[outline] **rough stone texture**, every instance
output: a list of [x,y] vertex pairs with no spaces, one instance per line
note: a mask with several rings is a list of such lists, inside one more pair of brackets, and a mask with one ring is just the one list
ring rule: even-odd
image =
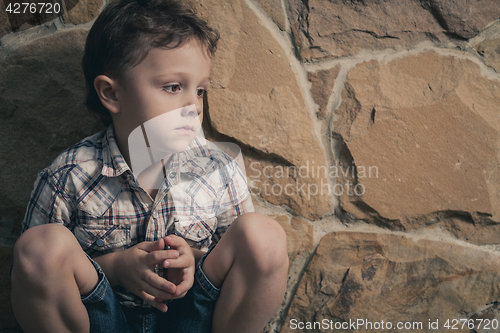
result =
[[[268,215],[275,219],[285,230],[287,237],[287,244],[289,260],[289,271],[286,295],[281,307],[262,332],[266,333],[275,332],[273,328],[277,326],[281,326],[280,319],[286,316],[287,308],[286,304],[289,303],[290,296],[294,294],[294,290],[303,272],[304,264],[308,262],[313,252],[313,229],[312,225],[298,218],[294,217],[290,218],[283,215]],[[258,211],[257,206],[255,211]]]
[[[342,322],[352,320],[362,319],[373,322],[391,322],[394,326],[398,322],[422,322],[422,329],[418,332],[444,332],[443,325],[449,318],[467,318],[491,303],[497,301],[500,296],[500,257],[487,252],[450,244],[423,240],[416,242],[403,236],[379,234],[339,232],[328,234],[323,238],[309,267],[301,282],[281,332],[295,332],[289,326],[291,318],[306,322],[320,321],[324,319]],[[428,330],[428,320],[439,320],[441,330]],[[389,332],[390,330],[377,330],[364,327],[359,331],[366,332]],[[305,330],[300,332],[329,332],[333,330]],[[350,330],[334,330],[343,332]]]
[[63,15],[63,19],[65,24],[80,24],[88,22],[94,19],[98,15],[103,4],[103,0],[96,0],[80,1],[75,4],[72,4],[76,1],[74,0],[65,1],[67,10]]
[[10,283],[10,278],[8,274],[9,268],[13,257],[12,254],[13,253],[12,249],[0,246],[0,267],[3,269],[0,269],[0,331],[4,332],[4,330],[11,329],[15,327],[17,323],[14,316],[11,308],[10,295],[11,288]]
[[492,245],[500,250],[499,242],[500,236],[500,224],[494,223],[489,223],[486,221],[477,220],[475,221],[465,214],[461,216],[458,214],[455,216],[446,218],[431,220],[430,224],[435,222],[437,223],[429,228],[434,227],[444,229],[453,234],[456,238],[478,245]]
[[[201,1],[196,8],[201,15],[209,18],[209,22],[221,32],[221,42],[212,66],[212,89],[208,97],[212,127],[217,132],[232,138],[240,144],[250,147],[259,154],[259,162],[253,166],[257,169],[263,169],[267,164],[263,159],[298,168],[307,164],[326,165],[324,154],[314,133],[314,128],[295,75],[288,62],[286,55],[265,28],[260,25],[256,16],[244,5],[239,1],[223,4],[213,1]],[[299,205],[297,212],[305,217],[313,219],[321,216],[331,208],[330,196],[313,195],[315,203],[311,203],[311,195],[304,189],[315,186],[318,190],[322,182],[327,183],[326,177],[315,177],[310,174],[306,174],[295,182],[305,186],[294,201]],[[288,181],[288,177],[276,179],[264,177],[261,183],[281,183],[274,189],[281,189],[281,194],[271,202],[285,201],[284,186]]]
[[8,197],[0,193],[0,246],[13,247],[17,238],[20,234],[20,230],[21,231],[19,222],[23,219],[25,211],[25,205],[17,204],[12,200]]
[[65,24],[78,24],[88,22],[98,15],[99,10],[103,3],[102,0],[91,0],[87,1],[71,0],[54,1],[44,2],[46,4],[52,4],[57,3],[61,4],[60,13],[56,13],[54,7],[41,6],[37,4],[37,8],[35,13],[30,13],[30,6],[24,13],[24,6],[19,7],[20,13],[6,13],[5,9],[9,4],[19,3],[19,1],[9,0],[0,0],[0,7],[2,10],[0,14],[0,37],[13,31],[25,30],[52,20],[62,14]]
[[498,1],[494,0],[485,1],[483,0],[467,0],[463,1],[447,0],[420,0],[425,9],[430,10],[444,29],[449,33],[464,39],[468,39],[476,35],[480,30],[484,29],[487,25],[500,17],[500,8],[498,5]]
[[305,60],[347,56],[356,54],[362,50],[382,50],[388,48],[396,49],[413,46],[423,41],[431,41],[439,45],[445,45],[451,41],[458,42],[462,39],[471,37],[490,23],[500,17],[500,8],[496,0],[488,0],[484,1],[476,0],[463,1],[441,0],[404,0],[348,1],[336,0],[328,1],[314,0],[308,1],[294,0],[289,3],[291,21],[291,27],[300,56]]
[[0,139],[0,185],[2,189],[1,222],[19,224],[26,206],[38,171],[46,166],[62,151],[83,138],[96,132],[101,128],[98,123],[83,106],[84,96],[84,81],[80,67],[80,63],[86,32],[79,30],[73,30],[33,42],[18,49],[0,64],[0,119],[0,131],[2,135]]
[[[314,220],[322,216],[330,207],[328,200],[329,193],[328,182],[323,178],[312,174],[312,167],[314,160],[298,167],[291,165],[278,156],[264,157],[260,154],[249,152],[244,158],[246,173],[248,178],[250,190],[271,203],[279,206],[283,205],[291,208],[295,214]],[[307,172],[307,165],[309,165],[309,172]]]
[[316,114],[319,119],[324,119],[326,115],[326,108],[334,86],[335,81],[340,71],[340,65],[339,65],[327,70],[320,70],[313,72],[308,72],[308,80],[312,83],[311,91],[314,101],[318,104],[319,108]]
[[[493,327],[497,327],[495,324],[500,322],[500,302],[495,302],[489,306],[485,309],[474,314],[470,318],[476,323],[476,327],[473,333],[488,333],[492,331]],[[479,326],[479,323],[487,323],[481,326]]]
[[[46,5],[40,14],[40,10],[41,6],[37,6],[37,10],[35,13],[31,13],[28,7],[25,13],[24,10],[24,6],[20,6],[19,13],[10,12],[12,13],[7,13],[8,18],[12,31],[24,30],[31,27],[39,25],[56,18],[59,14],[54,12],[54,8],[48,10]],[[15,3],[22,3],[22,1],[12,0],[3,0],[6,7],[10,4],[14,6]],[[47,3],[53,4],[57,1],[47,1],[43,3],[49,4]],[[62,6],[59,10],[63,11]],[[15,10],[15,7],[11,8]]]
[[0,37],[1,37],[11,32],[12,32],[12,28],[11,28],[8,16],[6,10],[5,12],[6,7],[4,5],[4,0],[0,0],[0,10],[1,8],[0,15]]
[[494,38],[496,39],[489,40],[478,44],[475,48],[480,55],[483,56],[485,62],[499,73],[500,73],[500,38]]
[[[343,103],[336,112],[337,120],[333,129],[345,140],[344,153],[341,157],[343,171],[356,169],[357,173],[349,173],[347,181],[353,184],[362,184],[363,188],[352,195],[344,194],[341,199],[343,208],[358,218],[375,220],[391,227],[404,229],[418,227],[432,219],[466,215],[468,221],[500,221],[500,199],[498,194],[500,171],[498,143],[500,127],[497,105],[500,101],[500,83],[481,76],[478,66],[470,61],[442,56],[429,52],[386,63],[373,61],[356,66],[349,72],[342,98]],[[373,171],[369,176],[369,167],[376,167]]]
[[270,215],[269,216],[275,219],[282,226],[286,233],[287,237],[287,242],[288,254],[290,262],[290,266],[295,259],[305,253],[313,250],[313,226],[305,222],[298,218],[294,217],[290,219],[288,217],[281,215],[276,216]]
[[267,14],[276,24],[282,31],[286,31],[286,19],[284,10],[282,7],[281,0],[255,0],[259,7],[264,10]]

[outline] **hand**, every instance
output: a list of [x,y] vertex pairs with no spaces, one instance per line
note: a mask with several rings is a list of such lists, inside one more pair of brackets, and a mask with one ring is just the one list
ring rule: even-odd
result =
[[[162,312],[167,312],[167,307],[162,301],[179,297],[178,286],[155,273],[155,265],[162,263],[163,267],[167,266],[174,267],[181,266],[178,259],[180,259],[180,252],[176,249],[164,250],[166,245],[165,240],[171,236],[152,242],[142,242],[124,251],[115,253],[117,254],[114,264],[116,278],[118,283]],[[182,263],[186,261],[186,250],[183,246],[179,246],[183,253]],[[180,242],[175,242],[168,246],[174,247]],[[186,285],[181,284],[184,289]]]
[[187,292],[192,286],[194,281],[195,265],[195,259],[192,250],[183,238],[173,235],[163,238],[166,245],[175,250],[179,253],[178,258],[166,260],[163,263],[163,267],[167,268],[167,280],[175,284],[176,285],[175,296],[174,298],[179,298],[184,297]]

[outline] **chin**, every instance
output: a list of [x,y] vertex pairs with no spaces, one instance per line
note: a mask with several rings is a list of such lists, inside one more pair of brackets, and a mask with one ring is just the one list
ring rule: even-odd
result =
[[194,137],[190,140],[180,140],[167,145],[163,146],[161,150],[167,153],[180,153],[188,149],[189,145],[193,141],[195,137]]

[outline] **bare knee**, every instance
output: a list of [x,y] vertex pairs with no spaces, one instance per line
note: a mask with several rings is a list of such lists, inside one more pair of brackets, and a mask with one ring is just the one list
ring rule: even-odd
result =
[[265,273],[288,270],[288,261],[286,234],[280,224],[273,219],[257,213],[248,213],[239,217],[233,223],[237,227],[238,235],[237,239],[240,249],[239,253],[247,256],[247,260],[256,266],[253,268]]
[[75,246],[79,247],[78,243],[71,232],[64,226],[56,224],[47,224],[30,228],[22,234],[16,243],[14,251],[13,282],[16,274],[20,273],[24,278],[37,280],[46,278],[50,272],[59,272],[70,259],[71,253],[75,251]]

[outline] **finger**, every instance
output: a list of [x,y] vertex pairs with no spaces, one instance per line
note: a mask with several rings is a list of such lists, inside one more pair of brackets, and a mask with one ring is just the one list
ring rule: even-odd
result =
[[143,290],[147,292],[151,295],[156,296],[160,298],[165,298],[167,294],[171,294],[175,293],[176,289],[176,285],[173,283],[151,271],[149,271],[144,275],[142,279],[143,283],[141,286]]
[[182,255],[177,258],[169,259],[168,259],[163,262],[163,267],[166,268],[187,268],[191,266],[194,266],[194,262],[193,258],[190,257],[185,255]]
[[141,292],[144,292],[151,296],[159,301],[161,301],[169,299],[175,294],[173,293],[169,293],[163,290],[158,289],[150,285],[143,281],[144,282],[140,283]]
[[145,292],[142,292],[141,295],[139,295],[142,299],[152,306],[156,308],[162,312],[166,312],[168,309],[167,305],[165,304],[160,300],[158,300],[154,297],[150,295]]
[[157,250],[159,251],[155,251],[148,254],[144,257],[144,263],[149,266],[155,265],[160,263],[165,260],[170,259],[168,260],[176,259],[178,258],[180,254],[177,250]]
[[193,286],[194,280],[193,276],[189,274],[186,274],[183,279],[181,283],[176,287],[176,290],[174,294],[175,298],[179,298],[184,296],[187,291]]
[[184,246],[189,247],[189,246],[183,238],[174,235],[170,235],[168,236],[163,238],[164,241],[166,245],[174,248],[179,248]]
[[143,250],[147,252],[152,252],[156,251],[163,250],[165,246],[165,242],[164,238],[162,238],[158,240],[153,242],[142,242],[137,245],[138,248]]

